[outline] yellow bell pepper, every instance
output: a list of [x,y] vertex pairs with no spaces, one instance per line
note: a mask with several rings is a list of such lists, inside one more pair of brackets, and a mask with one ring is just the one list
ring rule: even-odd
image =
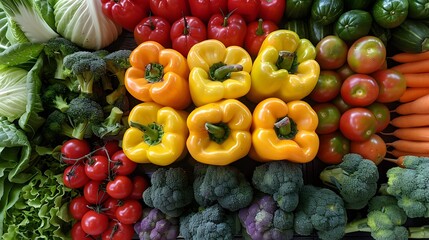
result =
[[278,98],[267,98],[259,103],[255,108],[253,112],[252,139],[252,149],[249,156],[259,161],[287,160],[298,163],[306,163],[311,161],[316,157],[319,147],[319,138],[315,131],[318,124],[318,118],[316,113],[307,102],[296,100],[286,103]]
[[265,39],[262,44],[259,52],[253,64],[251,74],[251,87],[246,97],[251,101],[257,103],[267,98],[272,97],[279,98],[286,102],[294,100],[299,100],[309,95],[316,85],[320,72],[320,65],[315,61],[316,53],[315,48],[309,40],[300,38],[295,32],[288,30],[282,29],[271,32]]
[[250,72],[252,68],[252,59],[246,50],[238,46],[225,47],[223,43],[217,40],[209,39],[196,44],[190,49],[187,58],[188,65],[190,69],[189,80],[189,84],[190,92],[193,103],[197,106],[201,106],[205,104],[215,102],[224,99],[235,99],[246,95],[250,89],[251,81]]
[[174,109],[170,107],[165,107],[153,102],[146,102],[134,106],[130,112],[128,119],[129,128],[125,132],[123,137],[122,146],[125,155],[131,160],[138,163],[151,163],[162,166],[168,165],[183,157],[186,153],[186,140],[188,136],[188,130],[186,124],[187,112]]
[[250,129],[252,121],[252,116],[250,111],[246,105],[235,99],[229,99],[214,103],[210,103],[196,108],[188,115],[187,124],[189,131],[189,136],[186,143],[188,151],[195,160],[202,163],[221,166],[229,164],[247,155],[251,147],[251,138]]

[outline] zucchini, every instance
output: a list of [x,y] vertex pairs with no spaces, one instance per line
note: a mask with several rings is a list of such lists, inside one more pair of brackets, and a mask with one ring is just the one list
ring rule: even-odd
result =
[[429,0],[408,0],[409,5],[408,14],[408,18],[417,19],[429,19]]
[[386,47],[389,41],[391,37],[391,29],[384,28],[379,25],[374,21],[373,22],[370,30],[370,34],[379,38],[383,42]]
[[316,22],[311,18],[310,18],[308,22],[308,38],[312,43],[312,44],[316,46],[318,42],[325,37],[333,34],[333,24],[323,25],[320,24]]
[[356,10],[350,10],[343,13],[335,24],[334,29],[334,33],[346,42],[350,42],[356,40],[361,37],[368,35],[372,24],[372,18],[369,12],[363,10],[359,10],[355,9]]
[[403,52],[407,52],[414,53],[424,52],[429,50],[429,27],[424,23],[416,20],[406,19],[401,25],[391,30],[391,38],[389,42],[392,46]]
[[300,38],[304,38],[308,39],[308,30],[307,21],[305,20],[296,19],[294,20],[290,20],[285,23],[284,28],[295,32],[299,35]]
[[327,25],[332,23],[336,21],[338,18],[343,12],[344,8],[344,4],[343,0],[315,0],[312,5],[311,12],[311,16],[314,20],[314,21],[323,25]]
[[408,0],[377,0],[374,4],[372,8],[372,14],[374,21],[381,26],[385,28],[393,28],[398,26],[407,18],[408,12]]
[[309,15],[313,1],[314,0],[286,0],[286,5],[285,16],[286,20],[293,19],[301,19],[306,17]]

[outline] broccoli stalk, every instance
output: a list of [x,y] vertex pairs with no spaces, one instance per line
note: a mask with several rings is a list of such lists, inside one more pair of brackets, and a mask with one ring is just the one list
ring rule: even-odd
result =
[[415,227],[408,227],[409,236],[407,237],[410,239],[429,239],[429,225],[423,225],[425,226]]
[[64,113],[68,108],[68,104],[67,99],[70,95],[70,92],[66,85],[56,82],[57,83],[50,84],[44,89],[41,98],[43,105],[47,107],[59,110]]
[[58,142],[58,135],[63,135],[68,137],[71,138],[73,137],[73,128],[69,125],[68,118],[66,114],[58,110],[54,110],[54,111],[50,113],[46,119],[42,128],[42,134],[45,140],[52,143]]
[[100,138],[102,138],[106,136],[114,136],[118,134],[124,127],[122,124],[123,111],[117,107],[113,107],[110,112],[109,116],[102,122],[100,124],[96,124],[92,125],[92,130],[94,134],[95,135]]
[[143,216],[142,220],[138,222],[134,225],[134,229],[138,236],[140,240],[154,240],[173,239],[177,239],[179,232],[179,219],[174,217],[169,217],[163,213],[159,209],[153,208],[147,208],[143,210]]
[[131,66],[129,61],[129,57],[132,51],[129,50],[117,50],[105,56],[104,59],[106,63],[106,67],[108,72],[114,75],[118,82],[117,88],[112,92],[106,96],[106,102],[109,104],[113,104],[126,92],[124,83],[125,73],[127,69]]
[[59,79],[65,79],[63,61],[64,57],[75,52],[81,51],[80,50],[80,48],[68,39],[61,37],[54,37],[56,38],[52,38],[47,41],[44,47],[44,51],[49,60],[54,61],[56,67],[55,70],[54,74],[54,78]]

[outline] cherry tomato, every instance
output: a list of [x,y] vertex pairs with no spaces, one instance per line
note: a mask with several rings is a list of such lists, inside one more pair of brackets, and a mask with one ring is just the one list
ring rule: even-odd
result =
[[63,182],[66,187],[73,189],[81,188],[82,187],[90,180],[88,176],[85,173],[85,168],[83,164],[74,164],[76,165],[71,165],[66,167],[63,173]]
[[382,69],[384,70],[379,70],[370,75],[377,81],[377,83],[379,86],[379,92],[377,100],[378,102],[387,103],[392,102],[400,100],[399,99],[405,91],[407,87],[405,78],[403,74],[399,72],[392,69]]
[[343,113],[340,119],[340,123],[339,128],[344,136],[352,141],[363,141],[367,140],[376,132],[377,122],[375,117],[369,109],[357,107],[356,108],[352,108]]
[[116,219],[115,213],[118,206],[121,205],[121,200],[110,197],[107,197],[109,198],[105,201],[104,201],[102,205],[103,205],[104,213],[105,214],[110,218],[112,219]]
[[336,131],[328,134],[323,134],[319,135],[319,143],[320,141],[319,149],[317,154],[317,158],[323,162],[327,164],[337,164],[341,163],[344,155],[350,152],[350,140],[345,137],[340,131]]
[[119,175],[128,175],[132,173],[137,167],[137,163],[132,161],[127,157],[123,151],[124,150],[120,150],[115,152],[111,158],[111,163],[110,167],[114,174]]
[[375,134],[373,134],[368,140],[359,142],[353,141],[351,143],[350,148],[350,152],[356,153],[361,155],[364,158],[373,161],[376,165],[380,164],[383,160],[386,154],[387,150],[385,142],[379,135]]
[[142,19],[137,25],[134,29],[134,37],[135,41],[138,45],[143,42],[148,41],[155,41],[161,44],[165,48],[171,47],[170,33],[171,25],[166,19],[160,16],[149,16]]
[[116,209],[116,219],[122,223],[125,224],[133,224],[137,222],[141,217],[143,212],[143,210],[142,206],[139,201],[133,199],[129,199],[124,201],[123,204]]
[[376,102],[366,107],[368,109],[374,114],[377,123],[376,132],[380,132],[382,131],[389,125],[390,121],[390,111],[388,107],[384,104],[382,103]]
[[128,176],[124,176],[118,175],[120,176],[117,176],[112,180],[108,182],[106,187],[106,191],[108,194],[110,196],[117,199],[124,199],[129,196],[132,192],[133,188],[133,184],[131,180]]
[[129,224],[124,224],[118,221],[110,221],[109,225],[107,229],[107,230],[102,233],[101,238],[103,240],[130,240],[133,238],[134,234],[134,229],[133,225]]
[[101,181],[91,180],[86,184],[85,185],[83,191],[84,196],[87,201],[92,204],[100,204],[104,202],[108,197],[108,196],[104,190],[104,185],[105,183]]
[[335,35],[328,35],[319,41],[316,46],[316,60],[319,64],[321,69],[326,70],[331,70],[336,69],[340,67],[345,64],[347,59],[348,47],[344,40],[339,37]]
[[318,125],[316,129],[316,133],[319,134],[326,134],[331,133],[335,131],[339,128],[339,123],[341,115],[340,111],[338,109],[334,104],[328,103],[318,103],[320,104],[316,104],[312,107],[317,114],[318,118]]
[[315,87],[309,96],[313,101],[320,102],[328,102],[334,99],[340,92],[342,81],[340,75],[334,71],[328,70],[324,70],[320,71],[319,77]]
[[92,240],[95,238],[90,235],[87,234],[82,228],[81,222],[79,221],[75,223],[74,223],[71,230],[71,238],[74,240]]
[[378,70],[385,64],[386,54],[386,49],[382,41],[378,38],[374,36],[365,36],[356,40],[350,47],[348,51],[347,57],[347,61],[350,67],[353,71],[357,73],[368,74],[374,72]]
[[72,199],[69,204],[69,211],[73,218],[77,220],[81,220],[81,219],[86,212],[89,211],[88,205],[90,205],[90,203],[86,200],[84,196],[79,196]]
[[82,228],[85,233],[89,234],[94,236],[102,234],[108,227],[109,221],[108,216],[102,213],[99,213],[93,210],[91,210],[84,214],[82,218],[81,223]]
[[131,199],[142,199],[143,192],[150,186],[149,182],[146,178],[142,176],[137,175],[135,176],[134,176],[132,180],[133,182],[133,188],[132,192],[129,197]]
[[117,151],[121,149],[119,145],[119,141],[117,140],[107,140],[105,143],[101,144],[103,146],[97,145],[93,148],[97,150],[91,155],[98,155],[106,157],[110,157]]
[[340,93],[345,102],[353,106],[360,107],[367,106],[374,102],[378,98],[379,88],[377,82],[371,76],[364,74],[354,74],[345,79],[341,87]]
[[61,160],[65,163],[71,165],[76,163],[76,161],[85,161],[85,156],[89,154],[91,150],[89,143],[85,140],[75,139],[70,139],[63,143],[61,147]]
[[109,170],[109,159],[104,156],[99,155],[97,156],[93,156],[86,162],[85,167],[85,172],[88,177],[93,180],[101,181],[107,179]]

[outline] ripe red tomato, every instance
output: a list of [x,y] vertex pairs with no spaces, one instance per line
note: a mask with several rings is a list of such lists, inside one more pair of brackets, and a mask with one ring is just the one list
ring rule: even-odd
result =
[[109,161],[107,157],[99,155],[100,156],[94,155],[96,156],[93,156],[86,162],[85,167],[85,172],[88,177],[93,180],[101,181],[107,179],[109,171]]
[[382,103],[376,102],[366,107],[368,109],[374,114],[377,123],[376,132],[380,132],[382,131],[389,125],[391,117],[389,108],[384,104]]
[[328,134],[319,134],[319,143],[320,141],[319,149],[317,154],[317,158],[323,162],[327,164],[337,164],[341,163],[344,155],[350,152],[350,140],[345,137],[340,131],[336,131]]
[[101,144],[98,143],[98,144],[93,148],[97,150],[91,155],[100,155],[106,157],[110,157],[117,151],[121,149],[119,145],[119,141],[117,140],[108,140]]
[[341,80],[345,80],[348,77],[354,74],[355,74],[355,73],[346,62],[345,64],[340,67],[341,68],[336,69],[336,71],[340,76]]
[[196,17],[190,16],[185,16],[171,24],[170,37],[172,44],[172,48],[181,53],[185,57],[187,56],[190,49],[195,44],[207,39],[207,28],[205,24],[201,20]]
[[317,114],[318,118],[318,125],[316,129],[316,133],[321,134],[326,134],[331,133],[335,131],[339,128],[339,123],[341,115],[340,111],[338,109],[334,104],[330,103],[318,103],[320,104],[316,104],[312,107]]
[[124,199],[128,197],[132,192],[133,188],[133,184],[131,180],[128,176],[124,176],[118,175],[120,176],[117,176],[112,180],[108,182],[106,187],[106,191],[108,194],[110,196],[117,199]]
[[93,236],[89,235],[85,232],[84,232],[82,228],[81,221],[77,221],[79,222],[74,223],[71,230],[71,238],[74,240],[93,240],[94,238]]
[[104,183],[101,181],[90,180],[87,184],[85,184],[83,191],[84,196],[87,201],[92,204],[100,204],[107,200],[108,196],[104,190]]
[[103,205],[104,213],[105,214],[110,218],[112,219],[116,219],[116,217],[115,215],[117,207],[122,204],[121,201],[123,200],[116,199],[111,197],[107,197],[109,198],[105,201],[104,201],[102,205]]
[[128,175],[132,173],[137,167],[137,163],[132,161],[127,157],[123,151],[124,150],[119,150],[115,152],[111,158],[111,163],[110,167],[113,173],[117,175]]
[[63,173],[63,177],[62,177],[64,185],[69,188],[74,189],[80,188],[84,186],[90,180],[86,174],[85,173],[85,168],[83,164],[74,164],[76,165],[71,165],[66,167]]
[[134,39],[137,44],[138,45],[146,41],[155,41],[161,44],[165,48],[171,47],[171,43],[170,34],[171,24],[164,18],[160,16],[149,16],[142,19],[137,25],[134,29]]
[[233,12],[242,16],[244,20],[248,23],[255,21],[259,15],[260,5],[261,4],[259,0],[228,0],[227,6],[229,12]]
[[107,230],[102,233],[101,238],[103,240],[129,240],[133,239],[134,233],[134,229],[133,225],[129,224],[124,224],[120,222],[116,221],[110,221],[109,225],[107,229]]
[[77,220],[81,220],[83,216],[86,212],[90,210],[88,207],[90,204],[85,198],[84,196],[79,196],[72,199],[69,204],[69,211],[73,218]]
[[143,192],[150,186],[149,182],[146,178],[142,176],[137,175],[135,176],[134,176],[132,180],[133,182],[133,188],[132,192],[129,197],[131,199],[142,199]]
[[143,212],[142,204],[138,201],[133,199],[129,199],[124,201],[123,204],[116,209],[116,219],[122,223],[125,224],[133,224],[137,222],[141,217]]
[[61,160],[65,163],[71,165],[76,163],[76,161],[82,161],[82,162],[86,159],[85,156],[89,154],[91,150],[89,143],[86,140],[82,139],[83,140],[77,139],[70,139],[63,143],[61,147]]
[[363,141],[367,140],[375,133],[377,124],[375,116],[373,115],[371,111],[365,108],[357,107],[350,109],[343,113],[340,119],[340,123],[339,127],[341,132],[344,136],[352,141]]
[[348,47],[344,40],[339,37],[335,35],[328,35],[319,41],[316,46],[316,60],[319,64],[321,69],[326,70],[333,70],[338,68],[345,64],[347,59]]
[[360,38],[353,42],[348,51],[347,57],[347,61],[350,67],[353,71],[357,73],[368,74],[374,72],[378,70],[385,64],[386,54],[386,50],[385,46],[382,41],[378,38],[374,36],[365,36]]
[[340,93],[345,102],[352,106],[359,107],[367,106],[374,102],[378,98],[379,88],[377,82],[371,76],[364,74],[353,74],[343,81],[341,88]]
[[175,21],[183,17],[183,16],[187,16],[191,13],[190,12],[189,4],[187,0],[167,0],[169,1],[161,0],[150,0],[149,4],[150,8],[151,11],[154,16],[160,16],[164,18],[171,24]]
[[360,142],[353,141],[351,142],[350,151],[351,152],[360,154],[362,157],[372,161],[377,165],[381,163],[383,160],[386,154],[387,150],[385,142],[379,135],[375,134],[373,134],[368,140]]
[[400,100],[399,99],[405,91],[407,87],[405,78],[403,74],[399,72],[392,69],[382,69],[384,70],[379,70],[370,75],[378,82],[379,88],[379,92],[377,100],[378,102],[387,103],[392,102]]
[[328,102],[334,99],[340,92],[342,81],[340,75],[334,71],[328,70],[324,70],[320,71],[319,77],[315,87],[309,96],[313,101],[320,102]]
[[99,213],[93,210],[90,210],[82,217],[81,224],[83,231],[88,234],[94,236],[102,234],[108,227],[109,221],[108,216],[102,213]]

